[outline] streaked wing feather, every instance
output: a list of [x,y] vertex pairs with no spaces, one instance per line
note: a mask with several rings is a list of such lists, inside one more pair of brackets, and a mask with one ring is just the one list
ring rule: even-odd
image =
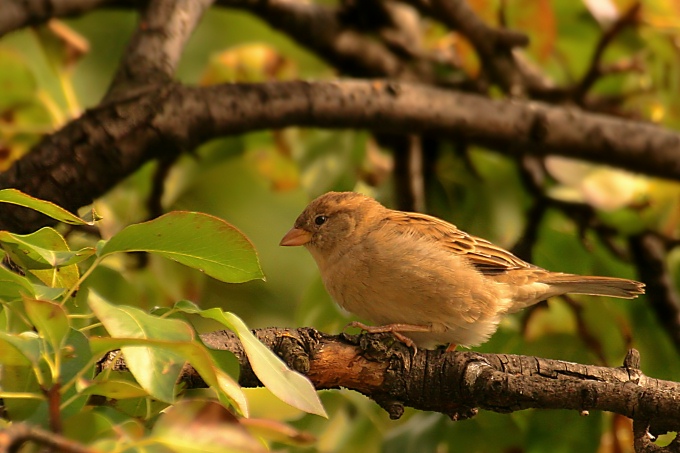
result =
[[520,259],[511,253],[499,247],[484,239],[476,237],[458,229],[453,225],[440,219],[425,214],[391,211],[389,220],[401,224],[405,228],[418,235],[429,238],[438,242],[453,253],[466,256],[479,271],[487,275],[503,273],[512,269],[536,269],[537,267]]

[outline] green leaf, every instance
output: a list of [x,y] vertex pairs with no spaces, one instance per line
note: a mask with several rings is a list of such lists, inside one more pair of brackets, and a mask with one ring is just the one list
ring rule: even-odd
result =
[[[182,321],[173,319],[163,319],[149,315],[136,308],[127,306],[117,307],[109,304],[92,292],[89,302],[90,307],[113,338],[132,338],[152,340],[161,340],[167,343],[191,341],[193,337],[193,331],[189,325]],[[152,396],[162,401],[170,403],[174,401],[174,386],[179,376],[180,371],[186,360],[170,348],[134,347],[121,347],[129,369],[143,388]]]
[[254,336],[242,320],[232,313],[224,312],[218,308],[202,310],[194,304],[188,301],[180,301],[173,307],[178,310],[187,313],[197,314],[203,317],[217,321],[238,335],[244,348],[254,372],[266,387],[279,398],[292,406],[307,412],[327,417],[326,413],[311,382],[304,376],[299,373],[288,368],[284,362]]
[[65,338],[68,336],[70,327],[67,314],[63,307],[57,303],[29,298],[24,298],[24,305],[27,315],[37,330],[39,335],[47,340],[52,347],[54,352],[59,353]]
[[[94,355],[100,355],[112,350],[119,349],[123,351],[136,347],[142,347],[159,351],[168,351],[173,354],[181,356],[190,363],[208,385],[219,392],[220,400],[227,404],[231,404],[244,415],[248,415],[247,401],[240,387],[236,381],[218,367],[210,353],[205,346],[198,342],[174,342],[158,340],[152,340],[133,338],[93,338],[90,340]],[[153,396],[153,393],[138,380],[141,386]],[[128,360],[126,355],[126,365]]]
[[46,269],[73,265],[85,260],[96,253],[93,247],[87,247],[77,251],[71,251],[62,236],[54,228],[46,227],[33,233],[25,235],[14,234],[6,231],[0,231],[0,245],[10,256],[12,260],[26,269]]
[[29,366],[15,366],[3,364],[0,376],[0,389],[3,395],[3,405],[9,420],[16,421],[30,420],[32,422],[38,422],[46,419],[42,416],[46,413],[46,407],[45,397],[38,382],[33,368]]
[[30,365],[37,366],[40,359],[41,349],[41,343],[39,338],[34,332],[26,332],[18,335],[10,334],[0,331],[0,363],[4,365]]
[[128,226],[102,246],[98,246],[100,257],[119,252],[141,251],[155,253],[201,271],[221,281],[234,283],[243,282],[258,278],[264,279],[254,247],[250,242],[238,229],[221,219],[201,213],[176,211],[147,222]]
[[180,320],[161,318],[149,315],[133,307],[114,307],[93,294],[89,305],[114,339],[91,339],[92,348],[101,353],[120,348],[125,356],[126,364],[139,383],[149,394],[162,401],[170,402],[174,401],[174,386],[184,363],[188,361],[202,377],[206,383],[216,389],[243,413],[247,415],[247,404],[239,386],[232,378],[219,368],[205,346],[194,338],[194,331],[188,324]]
[[226,408],[215,401],[205,400],[187,400],[180,401],[171,408],[167,409],[159,418],[153,429],[154,439],[165,445],[173,451],[185,453],[201,452],[216,453],[232,452],[249,453],[263,453],[267,451],[261,441],[251,434],[240,424],[238,419]]
[[[80,412],[64,420],[63,434],[70,439],[84,444],[88,444],[95,441],[107,438],[116,438],[126,433],[123,433],[125,421],[118,425],[109,415],[113,409],[108,407],[94,407]],[[129,420],[128,426],[136,423],[132,420]],[[87,426],[87,430],[82,428]]]
[[81,394],[90,395],[99,395],[114,399],[123,399],[144,397],[149,394],[136,383],[122,375],[121,377],[109,379],[99,379],[87,385],[79,385],[79,390]]
[[[46,286],[39,284],[33,284],[33,289],[35,293],[35,298],[43,300],[56,300],[67,290],[63,287],[52,287]],[[47,271],[33,271],[36,272],[51,272],[46,270]]]
[[[32,197],[16,189],[4,189],[0,191],[0,202],[14,204],[30,208],[57,220],[64,223],[75,225],[93,225],[94,221],[89,222],[75,215],[51,202]],[[96,214],[93,214],[93,218],[97,218]]]
[[12,301],[21,300],[22,296],[26,296],[31,297],[35,296],[35,291],[33,287],[27,279],[9,270],[3,266],[0,266],[0,301],[10,302]]
[[34,75],[31,71],[30,67],[22,56],[16,53],[10,51],[5,47],[0,50],[0,65],[3,69],[0,73],[0,84],[3,94],[0,98],[0,111],[5,111],[23,106],[32,101],[35,93],[37,84]]
[[[62,352],[60,374],[61,382],[67,383],[73,380],[84,379],[93,379],[95,372],[95,362],[91,350],[89,338],[82,332],[71,327],[63,343]],[[61,417],[69,417],[85,409],[89,398],[88,396],[79,394],[75,385],[71,385],[65,391],[62,387],[62,396]]]

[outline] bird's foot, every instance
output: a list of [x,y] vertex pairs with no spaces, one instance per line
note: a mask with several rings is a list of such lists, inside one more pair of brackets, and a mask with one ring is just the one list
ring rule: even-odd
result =
[[455,351],[458,345],[453,343],[450,343],[446,349],[445,353],[446,352],[450,352]]
[[346,327],[354,327],[359,328],[369,333],[391,333],[396,338],[408,347],[413,349],[415,354],[418,351],[417,346],[410,338],[402,334],[401,332],[431,332],[433,329],[429,326],[398,323],[390,324],[379,326],[370,326],[360,322],[355,321],[348,324]]

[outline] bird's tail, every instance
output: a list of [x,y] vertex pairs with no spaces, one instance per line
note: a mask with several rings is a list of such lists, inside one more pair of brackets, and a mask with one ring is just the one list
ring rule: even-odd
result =
[[643,283],[627,279],[611,277],[589,276],[583,276],[571,274],[551,274],[539,281],[550,285],[561,293],[569,293],[602,296],[607,296],[619,298],[633,299],[645,292]]

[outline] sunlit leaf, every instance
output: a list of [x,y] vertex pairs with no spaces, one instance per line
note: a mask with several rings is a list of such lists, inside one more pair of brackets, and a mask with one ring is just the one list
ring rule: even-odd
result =
[[[57,299],[66,292],[66,288],[61,285],[65,282],[61,282],[58,278],[54,280],[55,284],[60,285],[57,287],[52,287],[39,284],[33,284],[33,289],[35,293],[35,298],[43,300],[55,300]],[[30,273],[45,273],[44,277],[49,280],[53,273],[58,275],[58,271],[56,270],[32,271]],[[49,273],[51,275],[46,275]]]
[[[76,285],[80,275],[76,264],[93,255],[96,251],[91,247],[86,247],[78,251],[71,251],[63,237],[54,229],[46,227],[33,233],[25,235],[14,234],[6,231],[0,231],[0,245],[15,263],[35,276],[46,285],[52,288],[70,288]],[[36,288],[36,293],[40,292]]]
[[217,308],[202,310],[192,303],[187,301],[179,301],[174,308],[183,312],[197,314],[203,317],[217,321],[236,333],[239,337],[245,350],[253,370],[258,377],[267,388],[279,398],[289,404],[304,411],[326,417],[326,413],[311,382],[301,374],[288,368],[284,362],[256,338],[241,319],[231,313],[223,311]]
[[[170,345],[174,342],[186,342],[193,340],[193,331],[189,325],[182,321],[174,319],[163,319],[149,315],[136,308],[127,306],[115,307],[92,293],[88,304],[112,337],[117,338],[133,338],[164,341]],[[162,348],[156,347],[121,347],[127,366],[140,384],[149,394],[162,401],[169,402],[174,401],[174,386],[179,376],[180,371],[186,360],[183,356],[173,351],[171,347]]]
[[4,189],[0,191],[0,202],[10,203],[30,208],[42,213],[61,222],[74,225],[92,225],[95,223],[86,221],[51,202],[32,197],[16,189]]
[[264,277],[253,245],[238,229],[221,219],[202,213],[175,211],[150,221],[128,226],[101,247],[98,254],[102,257],[118,252],[141,251],[155,253],[199,270],[221,281],[236,283]]
[[147,396],[149,394],[136,383],[125,379],[102,379],[88,385],[82,385],[80,391],[82,394],[91,395],[99,395],[114,399],[118,399],[135,398]]
[[[158,353],[165,351],[181,357],[192,365],[207,384],[220,392],[220,400],[228,404],[232,404],[241,414],[248,416],[247,402],[237,382],[218,367],[209,351],[200,343],[195,341],[191,342],[169,341],[133,338],[92,338],[90,341],[95,355],[100,355],[112,350],[119,349],[123,350],[135,348],[142,348],[151,349]],[[138,380],[144,389],[152,395],[153,388],[148,387]],[[126,356],[126,365],[128,360]]]
[[6,231],[0,231],[0,245],[16,263],[27,269],[44,269],[67,266],[81,262],[96,253],[93,247],[87,247],[77,251],[71,251],[62,236],[55,230],[49,227],[45,227],[35,232],[25,235],[14,234]]
[[69,332],[69,321],[66,312],[62,306],[56,303],[37,299],[24,298],[24,306],[27,314],[40,336],[48,340],[54,351],[58,354],[63,343]]

